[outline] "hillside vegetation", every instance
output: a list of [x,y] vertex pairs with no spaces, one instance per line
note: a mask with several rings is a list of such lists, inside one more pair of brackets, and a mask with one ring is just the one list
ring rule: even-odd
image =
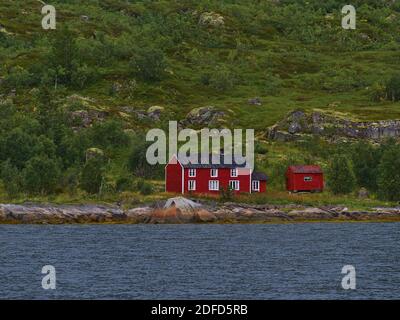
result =
[[[194,109],[210,106],[222,114],[218,126],[257,129],[257,166],[270,174],[273,192],[281,192],[284,164],[309,162],[318,163],[328,170],[331,152],[342,152],[352,158],[354,146],[333,146],[322,141],[304,141],[300,143],[283,143],[263,141],[266,129],[294,109],[312,110],[316,108],[346,114],[354,119],[371,120],[400,119],[400,3],[396,1],[352,0],[357,10],[357,30],[344,30],[341,25],[343,1],[291,0],[256,1],[252,0],[144,1],[110,0],[55,0],[51,3],[57,9],[57,30],[43,30],[41,26],[43,2],[35,0],[0,0],[0,160],[4,202],[29,199],[96,200],[114,201],[122,197],[138,197],[133,191],[149,194],[162,190],[162,168],[149,168],[142,158],[146,145],[142,134],[151,127],[165,128],[167,120],[183,120]],[[369,165],[378,165],[386,148],[396,148],[390,142],[376,151],[377,155]],[[377,193],[377,177],[372,177],[370,192]],[[396,194],[382,199],[398,200]]]

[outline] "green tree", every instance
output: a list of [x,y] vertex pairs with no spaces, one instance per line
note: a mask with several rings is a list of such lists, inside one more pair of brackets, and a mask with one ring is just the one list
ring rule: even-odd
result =
[[64,29],[57,30],[52,46],[50,54],[48,61],[52,63],[55,76],[54,83],[56,87],[58,83],[71,84],[73,74],[76,67],[75,59],[77,54],[77,47],[74,33],[67,28],[62,28]]
[[15,128],[6,134],[6,137],[2,141],[0,147],[1,152],[0,156],[5,160],[10,159],[11,163],[21,170],[24,166],[25,162],[32,157],[35,151],[36,140],[34,136],[25,132],[20,128]]
[[90,137],[92,141],[92,145],[102,148],[113,148],[118,147],[127,146],[129,142],[129,136],[125,133],[123,129],[123,125],[120,121],[114,120],[109,120],[101,123],[97,123],[91,128]]
[[127,164],[128,169],[135,175],[142,178],[160,178],[163,174],[163,167],[160,165],[151,165],[147,162],[146,155],[147,149],[151,142],[147,142],[144,136],[139,135],[134,138],[132,146],[132,150],[129,156]]
[[377,169],[380,159],[378,150],[368,143],[364,142],[359,142],[353,146],[351,155],[352,159],[354,173],[359,187],[364,187],[371,191],[377,191]]
[[335,155],[332,160],[329,167],[328,174],[329,181],[328,182],[330,188],[334,194],[346,194],[351,193],[354,189],[356,184],[356,180],[353,169],[351,163],[347,157],[343,155]]
[[23,177],[23,186],[26,191],[31,194],[47,194],[54,193],[59,182],[61,176],[61,172],[57,161],[46,156],[42,155],[43,156],[36,156],[32,158],[26,163],[26,167],[24,168],[22,173]]
[[94,158],[87,161],[81,172],[80,187],[88,193],[91,194],[95,194],[99,193],[102,183],[104,176],[104,161],[98,158]]
[[399,101],[400,99],[400,74],[395,74],[397,75],[394,75],[387,81],[386,86],[386,93],[388,98],[393,101]]
[[379,165],[378,170],[378,185],[379,189],[378,196],[382,199],[392,201],[400,201],[400,170],[399,172],[400,164],[400,146],[394,146],[389,148],[384,152]]
[[10,160],[6,160],[8,161],[3,162],[0,169],[1,178],[3,182],[4,188],[8,196],[12,198],[16,196],[21,190],[21,177],[20,172],[16,167],[11,164]]

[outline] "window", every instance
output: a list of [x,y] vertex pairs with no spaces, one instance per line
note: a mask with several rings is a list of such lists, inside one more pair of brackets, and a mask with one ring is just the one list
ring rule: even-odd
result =
[[189,177],[196,177],[196,169],[189,169]]
[[260,191],[260,182],[258,180],[254,180],[253,182],[252,180],[252,190],[255,191]]
[[218,175],[218,169],[211,169],[211,177],[217,177]]
[[231,177],[237,177],[238,175],[238,171],[235,167],[235,169],[231,169]]
[[235,180],[234,181],[230,181],[229,184],[230,189],[233,190],[239,190],[239,181]]
[[304,181],[307,182],[311,182],[313,180],[312,177],[308,176],[306,176],[305,178],[304,176]]
[[217,180],[210,180],[209,183],[209,190],[214,191],[219,191],[219,181]]
[[195,191],[196,189],[196,181],[194,180],[189,180],[188,183],[188,190],[191,191]]

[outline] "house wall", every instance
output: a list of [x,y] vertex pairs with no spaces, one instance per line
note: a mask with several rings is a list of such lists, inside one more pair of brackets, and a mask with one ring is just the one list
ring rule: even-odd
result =
[[266,192],[266,181],[260,181],[260,190],[259,192],[261,193]]
[[209,191],[209,180],[219,180],[219,187],[226,189],[229,185],[229,180],[238,180],[240,185],[239,184],[240,191],[236,191],[235,193],[246,192],[250,192],[250,169],[238,169],[243,173],[247,174],[239,174],[238,177],[230,177],[230,169],[226,168],[218,169],[218,177],[211,177],[211,169],[205,168],[196,169],[196,177],[189,177],[189,169],[185,168],[184,171],[184,179],[185,183],[184,187],[185,193],[188,193],[188,180],[196,180],[196,191],[192,191],[192,193],[207,193],[218,194],[220,191]]
[[[320,190],[321,191],[324,189],[323,174],[319,173],[294,173],[289,171],[286,176],[287,191],[316,191]],[[304,181],[304,177],[312,177],[312,181]]]
[[165,168],[165,176],[166,192],[177,193],[182,193],[182,167],[180,163],[178,162],[174,163],[170,162]]

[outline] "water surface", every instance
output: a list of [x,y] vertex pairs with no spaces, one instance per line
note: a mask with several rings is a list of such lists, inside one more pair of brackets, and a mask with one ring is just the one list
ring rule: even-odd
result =
[[[400,223],[311,223],[305,224],[229,225],[85,225],[51,226],[0,225],[0,299],[171,299],[400,299]],[[41,286],[42,277],[41,270],[44,265],[52,265],[56,268],[57,290],[43,290]],[[356,269],[357,290],[344,291],[341,286],[343,265],[353,265]]]

